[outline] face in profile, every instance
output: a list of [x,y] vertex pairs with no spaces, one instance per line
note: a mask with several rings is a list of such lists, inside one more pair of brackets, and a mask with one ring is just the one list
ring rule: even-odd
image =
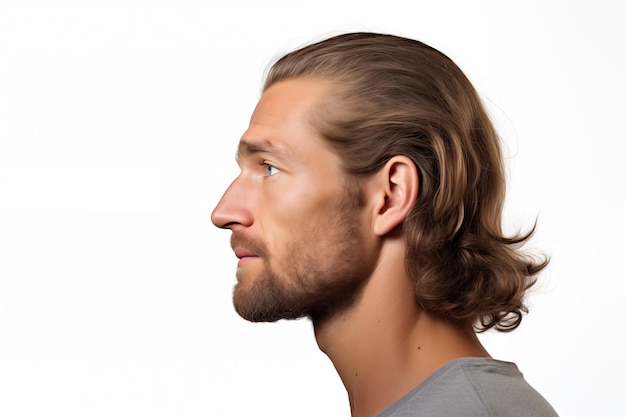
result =
[[354,179],[350,182],[341,168],[339,157],[330,149],[311,124],[308,117],[313,106],[329,90],[330,82],[310,79],[296,79],[279,82],[265,91],[252,115],[249,127],[240,141],[237,157],[241,172],[228,188],[212,214],[213,224],[232,231],[231,245],[239,260],[233,297],[235,309],[244,318],[251,321],[270,321],[308,316],[318,320],[337,313],[354,302],[372,266],[363,244],[360,195]]

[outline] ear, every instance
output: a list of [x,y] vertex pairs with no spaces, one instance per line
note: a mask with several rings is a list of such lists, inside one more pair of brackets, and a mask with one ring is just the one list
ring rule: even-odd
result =
[[378,173],[375,186],[377,189],[375,193],[375,209],[373,226],[375,234],[382,236],[391,232],[405,220],[417,201],[419,188],[419,177],[416,166],[411,159],[405,156],[393,156]]

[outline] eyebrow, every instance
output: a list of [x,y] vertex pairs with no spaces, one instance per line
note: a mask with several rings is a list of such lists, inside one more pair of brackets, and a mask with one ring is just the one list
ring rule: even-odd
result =
[[253,141],[242,139],[239,143],[236,155],[236,159],[238,162],[240,157],[249,156],[260,153],[264,153],[273,154],[283,157],[287,157],[288,154],[284,148],[276,146],[267,140]]

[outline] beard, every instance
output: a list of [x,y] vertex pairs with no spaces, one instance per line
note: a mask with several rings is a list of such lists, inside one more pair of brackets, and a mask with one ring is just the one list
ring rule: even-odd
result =
[[[244,319],[254,322],[272,322],[282,319],[296,319],[309,316],[316,323],[332,318],[345,311],[355,304],[369,275],[369,267],[358,221],[361,197],[349,191],[335,209],[332,218],[326,223],[299,229],[279,253],[270,254],[262,241],[247,239],[234,231],[230,242],[233,247],[243,247],[258,256],[263,263],[263,269],[254,277],[245,276],[250,272],[242,268],[237,271],[238,282],[235,286],[233,294],[233,303],[236,311]],[[280,266],[280,271],[271,265],[270,259],[275,259]]]

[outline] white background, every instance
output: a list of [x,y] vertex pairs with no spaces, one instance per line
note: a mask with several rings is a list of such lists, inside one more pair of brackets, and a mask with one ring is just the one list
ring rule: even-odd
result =
[[622,313],[624,281],[624,128],[626,81],[624,14],[616,1],[318,1],[313,2],[277,1],[121,1],[3,1],[0,6],[0,416],[349,416],[347,397],[330,361],[317,349],[308,320],[251,325],[234,314],[230,299],[236,261],[228,245],[229,233],[212,227],[209,214],[235,173],[234,149],[260,92],[263,71],[276,55],[329,35],[358,29],[388,32],[423,40],[446,53],[463,68],[482,95],[503,137],[509,172],[506,230],[529,227],[538,215],[538,230],[533,245],[553,255],[551,266],[529,298],[531,313],[514,334],[488,334],[481,337],[494,357],[517,362],[527,379],[565,416],[624,416],[623,396],[624,350]]

